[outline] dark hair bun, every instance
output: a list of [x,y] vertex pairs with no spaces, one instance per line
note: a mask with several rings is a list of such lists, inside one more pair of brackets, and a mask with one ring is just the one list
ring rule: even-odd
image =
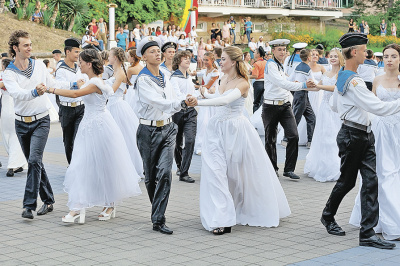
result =
[[90,49],[86,49],[84,50],[80,53],[80,57],[84,62],[88,63],[92,63],[92,67],[93,71],[96,75],[98,75],[102,74],[104,70],[103,67],[103,61],[100,55],[95,49],[91,48]]

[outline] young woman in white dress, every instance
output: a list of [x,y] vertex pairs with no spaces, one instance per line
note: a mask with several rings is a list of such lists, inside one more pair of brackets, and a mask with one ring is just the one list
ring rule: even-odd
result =
[[133,99],[134,99],[135,91],[133,88],[134,85],[137,77],[140,72],[143,68],[143,67],[140,63],[141,58],[136,55],[136,49],[129,49],[127,55],[128,62],[131,64],[127,71],[128,80],[129,80],[132,85],[130,85],[126,93],[124,98],[128,103],[131,107],[132,109],[134,108],[134,104]]
[[143,164],[141,156],[137,147],[136,134],[139,124],[139,120],[131,107],[127,102],[123,100],[123,96],[129,85],[133,85],[129,81],[126,70],[124,66],[125,56],[125,51],[120,47],[115,47],[110,50],[109,61],[112,65],[114,70],[114,75],[106,82],[113,87],[114,93],[108,100],[107,107],[118,126],[123,134],[126,144],[128,148],[133,165],[135,166],[136,172],[139,176],[143,177]]
[[137,174],[132,162],[122,133],[106,107],[106,102],[113,93],[113,89],[103,81],[101,75],[103,71],[102,61],[98,52],[93,49],[88,49],[81,52],[80,57],[80,65],[82,73],[87,74],[90,80],[85,85],[82,80],[78,81],[79,90],[63,90],[51,88],[47,88],[47,92],[67,97],[83,97],[85,104],[85,113],[78,130],[75,140],[72,160],[65,174],[64,189],[68,194],[68,205],[70,212],[62,218],[62,222],[73,223],[78,217],[81,224],[85,222],[85,209],[96,206],[104,207],[97,219],[102,220],[108,220],[115,216],[116,210],[114,206],[126,198],[141,194],[138,182],[140,178]]
[[221,70],[225,73],[221,80],[221,85],[216,88],[215,94],[209,94],[206,89],[200,88],[201,92],[206,99],[197,101],[199,106],[216,106],[216,113],[209,121],[203,143],[203,148],[200,191],[200,213],[201,221],[205,229],[211,231],[217,235],[231,232],[231,227],[237,224],[254,226],[275,227],[279,225],[279,219],[291,214],[286,197],[277,177],[275,171],[256,131],[249,121],[243,114],[244,103],[250,87],[246,69],[244,64],[242,51],[238,47],[231,46],[224,49],[221,62]]
[[323,90],[323,97],[316,123],[311,147],[309,152],[307,155],[304,167],[304,173],[320,182],[335,181],[340,177],[340,158],[338,155],[339,151],[336,142],[336,138],[342,123],[338,113],[333,112],[330,107],[329,102],[334,90],[339,70],[344,64],[344,59],[342,53],[337,49],[332,49],[329,54],[329,60],[332,67],[331,71],[325,72],[322,76],[321,81],[317,84],[317,88]]
[[[400,130],[400,113],[384,117],[376,116],[372,122],[372,130],[375,136],[376,164],[376,170],[378,178],[379,219],[378,224],[374,229],[376,233],[381,233],[386,240],[400,240],[400,163],[400,138],[399,134]],[[384,48],[383,53],[384,54],[385,74],[376,77],[373,82],[373,87],[372,91],[383,101],[394,101],[400,98],[400,46],[396,44],[390,44]],[[360,193],[356,198],[355,205],[349,223],[360,227],[361,215],[361,210]]]
[[[3,143],[7,152],[9,156],[7,166],[8,171],[5,176],[10,177],[14,176],[14,173],[22,172],[24,168],[27,169],[27,162],[22,150],[21,146],[15,131],[15,122],[14,101],[5,88],[0,76],[0,87],[2,96],[1,99],[2,110],[1,111],[1,130]],[[4,58],[2,61],[2,71],[4,71],[11,61],[11,59]]]
[[[219,76],[219,72],[217,67],[215,63],[215,59],[214,54],[210,52],[206,52],[204,56],[203,63],[206,68],[201,70],[202,71],[197,72],[197,76],[202,78],[203,87],[212,92],[216,89],[214,86],[218,81]],[[198,111],[197,124],[197,129],[195,142],[195,146],[194,150],[197,155],[201,155],[202,148],[202,144],[206,130],[207,125],[209,120],[215,113],[215,108],[211,106],[207,106],[203,107],[200,107]],[[199,87],[198,85],[194,87]]]

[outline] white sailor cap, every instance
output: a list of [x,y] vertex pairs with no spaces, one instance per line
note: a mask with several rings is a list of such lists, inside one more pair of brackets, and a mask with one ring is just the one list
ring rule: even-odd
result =
[[286,39],[275,39],[277,40],[273,40],[269,42],[269,45],[273,47],[280,46],[287,46],[290,42],[290,40]]
[[383,53],[381,52],[375,52],[374,55],[376,56],[383,57]]
[[292,47],[298,50],[305,49],[303,48],[307,47],[308,44],[306,43],[294,43]]
[[154,46],[162,47],[161,46],[161,41],[158,37],[152,36],[148,36],[141,40],[140,39],[138,46],[137,44],[137,49],[136,53],[138,57],[142,57],[146,50],[151,47]]

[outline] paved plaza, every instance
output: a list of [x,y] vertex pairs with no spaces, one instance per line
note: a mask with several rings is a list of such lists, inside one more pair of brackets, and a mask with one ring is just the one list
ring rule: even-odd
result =
[[[337,216],[337,220],[347,234],[343,237],[329,235],[319,221],[322,210],[334,183],[320,183],[302,174],[306,155],[308,150],[301,146],[296,172],[302,176],[298,182],[284,177],[279,178],[288,199],[292,212],[290,216],[281,220],[278,228],[266,228],[243,226],[234,226],[231,233],[216,237],[202,227],[199,215],[199,193],[201,156],[194,156],[190,173],[197,183],[189,184],[178,181],[178,177],[173,175],[172,190],[166,215],[168,226],[175,231],[173,235],[164,235],[153,231],[150,219],[150,205],[144,184],[140,184],[143,194],[129,199],[117,208],[117,218],[104,222],[98,221],[97,216],[102,209],[98,207],[87,210],[85,224],[63,224],[60,217],[68,213],[67,198],[62,185],[67,165],[64,153],[60,124],[53,122],[44,157],[45,167],[55,194],[56,202],[54,211],[44,216],[36,216],[32,221],[21,218],[23,195],[26,177],[26,171],[17,174],[13,177],[6,177],[7,155],[3,145],[0,145],[0,161],[4,164],[0,171],[0,265],[119,265],[289,265],[400,265],[400,242],[394,250],[382,250],[358,246],[358,229],[348,224],[357,189],[352,190],[342,203]],[[284,160],[284,149],[278,146],[278,155],[281,168]]]

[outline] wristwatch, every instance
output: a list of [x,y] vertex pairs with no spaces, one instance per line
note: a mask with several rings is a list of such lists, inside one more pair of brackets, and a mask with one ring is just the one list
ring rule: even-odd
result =
[[182,100],[181,105],[182,108],[186,110],[188,107],[188,105],[187,105],[185,100]]

